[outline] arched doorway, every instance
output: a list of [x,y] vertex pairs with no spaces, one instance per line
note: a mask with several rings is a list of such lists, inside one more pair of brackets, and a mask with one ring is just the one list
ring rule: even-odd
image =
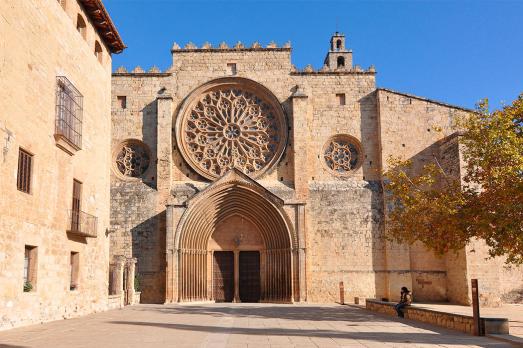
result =
[[[178,255],[177,270],[177,298],[178,302],[206,301],[293,302],[293,252],[297,242],[293,235],[292,228],[283,209],[283,201],[242,173],[234,169],[189,200],[186,210],[179,222],[175,234],[175,246]],[[222,293],[217,292],[216,286],[223,286]]]

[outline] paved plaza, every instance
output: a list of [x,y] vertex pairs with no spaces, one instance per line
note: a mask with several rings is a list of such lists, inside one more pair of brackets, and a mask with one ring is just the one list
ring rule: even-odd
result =
[[196,305],[141,305],[90,315],[82,318],[59,321],[0,332],[0,348],[39,347],[94,347],[98,348],[141,347],[321,347],[511,347],[505,343],[485,337],[475,337],[406,320],[382,316],[355,307],[336,305],[312,305],[308,304],[286,305],[260,304],[200,304]]

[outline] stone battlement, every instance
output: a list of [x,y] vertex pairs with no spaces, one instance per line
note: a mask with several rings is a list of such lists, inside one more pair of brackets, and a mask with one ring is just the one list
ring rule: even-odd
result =
[[171,50],[172,53],[181,52],[225,52],[230,51],[234,52],[241,51],[264,51],[268,50],[285,51],[291,50],[291,45],[290,41],[286,42],[283,46],[279,47],[278,44],[272,41],[264,47],[257,41],[253,43],[248,47],[239,40],[235,45],[231,47],[225,42],[221,42],[217,47],[213,47],[211,43],[206,42],[200,47],[191,42],[187,43],[183,48],[175,42],[172,47]]

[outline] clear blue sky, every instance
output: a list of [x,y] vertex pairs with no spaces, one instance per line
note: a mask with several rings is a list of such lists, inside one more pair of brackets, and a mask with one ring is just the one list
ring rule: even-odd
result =
[[163,70],[171,65],[170,49],[174,41],[182,46],[191,41],[199,46],[208,41],[215,45],[225,40],[231,46],[239,40],[247,44],[258,41],[264,45],[273,40],[280,45],[290,40],[292,44],[292,61],[299,69],[309,64],[320,68],[328,48],[330,35],[337,29],[347,36],[347,46],[353,49],[353,61],[365,68],[374,63],[377,70],[377,85],[470,108],[481,98],[488,97],[492,106],[499,106],[501,101],[511,102],[523,89],[523,1],[485,1],[481,0],[429,1],[251,1],[103,0],[128,48],[122,54],[114,56],[113,69],[122,65],[129,69],[139,65],[146,70],[155,64]]

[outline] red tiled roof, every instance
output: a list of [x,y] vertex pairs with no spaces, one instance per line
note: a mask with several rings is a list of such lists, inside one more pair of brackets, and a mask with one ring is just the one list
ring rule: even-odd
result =
[[83,6],[85,10],[105,44],[109,47],[111,53],[121,53],[126,47],[121,38],[116,28],[103,4],[101,0],[78,0]]

